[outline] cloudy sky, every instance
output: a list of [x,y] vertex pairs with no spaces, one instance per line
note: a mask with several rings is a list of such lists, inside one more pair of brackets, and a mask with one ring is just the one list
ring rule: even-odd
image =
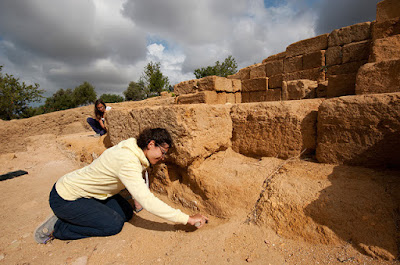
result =
[[38,83],[46,92],[44,96],[50,96],[58,89],[74,88],[86,80],[95,86],[98,96],[104,93],[112,93],[121,94],[127,87],[130,81],[137,81],[142,73],[145,65],[151,61],[161,63],[161,71],[169,78],[171,85],[194,78],[194,69],[214,64],[216,60],[223,61],[228,55],[233,55],[239,65],[239,69],[261,61],[270,55],[284,51],[289,44],[304,39],[330,32],[335,29],[361,22],[376,20],[376,0],[202,0],[8,0],[0,0],[0,65],[4,65],[2,73],[12,74],[28,84]]

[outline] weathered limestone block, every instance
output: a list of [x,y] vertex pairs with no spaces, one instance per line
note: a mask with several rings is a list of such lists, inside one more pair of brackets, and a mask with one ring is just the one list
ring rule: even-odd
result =
[[332,46],[334,47],[329,47],[326,52],[326,65],[329,67],[333,65],[337,65],[342,64],[342,56],[343,58],[342,47],[340,46]]
[[399,17],[381,22],[374,22],[372,25],[372,39],[374,40],[382,38],[384,38],[400,34],[400,17]]
[[377,62],[386,60],[399,59],[400,59],[400,35],[395,35],[386,38],[378,39],[373,42],[371,56],[370,54],[369,62]]
[[177,97],[177,104],[197,104],[201,103],[212,104],[218,104],[217,92],[215,91],[201,91],[201,92],[190,94],[184,94]]
[[288,94],[287,85],[287,81],[282,81],[282,92],[281,97],[282,95],[282,100],[288,100]]
[[269,89],[280,88],[282,87],[283,75],[284,74],[277,74],[279,75],[270,76],[268,80],[268,85]]
[[281,99],[282,90],[281,88],[277,88],[275,89],[270,89],[266,91],[266,94],[265,101],[280,101]]
[[296,80],[303,79],[307,79],[321,82],[324,81],[325,81],[325,72],[320,68],[315,68],[313,69],[309,69],[291,73],[288,73],[284,74],[283,79],[285,81]]
[[349,73],[351,74],[332,75],[328,75],[328,79],[327,96],[329,98],[342,96],[349,95],[354,95],[355,93],[356,73]]
[[137,137],[143,129],[160,127],[165,128],[169,131],[173,139],[175,147],[171,152],[169,156],[170,161],[181,167],[186,167],[192,163],[195,159],[202,159],[220,150],[227,149],[231,144],[230,140],[232,135],[232,124],[230,116],[230,105],[217,105],[195,104],[193,105],[178,105],[166,107],[151,107],[137,108],[130,110],[113,110],[112,116],[108,118],[110,126],[109,131],[111,143],[114,145],[121,141],[130,137]]
[[231,80],[227,78],[216,76],[208,76],[200,79],[199,79],[198,83],[198,87],[199,91],[205,91],[207,90],[212,91],[216,91],[233,92],[232,85],[232,80]]
[[308,99],[313,98],[315,98],[316,91],[317,85],[318,87],[317,81],[316,81],[304,79],[302,80],[295,80],[287,81],[284,89],[286,89],[286,91],[282,94],[285,94],[285,100],[296,100],[308,98]]
[[198,91],[198,85],[199,79],[192,79],[194,80],[190,80],[184,81],[179,83],[174,86],[174,93],[179,96],[180,95],[194,93]]
[[241,80],[250,79],[250,71],[252,67],[250,66],[246,67],[241,69],[235,74],[227,76],[228,79],[239,79]]
[[283,72],[283,59],[279,59],[279,60],[270,61],[266,62],[266,72],[268,77],[280,74],[284,73]]
[[227,95],[229,93],[223,92],[218,92],[217,95],[217,103],[220,104],[224,104],[228,102],[228,98]]
[[290,73],[299,71],[303,70],[303,63],[302,56],[296,56],[294,57],[288,57],[284,59],[283,67],[284,71],[284,73]]
[[266,101],[266,94],[267,90],[263,91],[258,91],[242,92],[241,95],[241,102],[243,103],[260,102]]
[[375,63],[368,63],[362,66],[359,70],[357,75],[356,86],[356,94],[383,93],[387,93],[400,91],[400,60],[399,59],[395,60],[391,60],[383,61]]
[[232,149],[239,153],[250,156],[263,157],[267,156],[272,157],[287,158],[299,155],[305,149],[310,150],[315,150],[316,144],[316,120],[318,108],[322,101],[321,99],[309,99],[305,100],[291,101],[268,102],[233,105],[231,113],[233,126]]
[[242,82],[242,92],[257,91],[266,91],[268,88],[268,78],[264,77],[266,78],[260,78],[244,80]]
[[235,98],[235,103],[242,103],[242,96],[241,92],[236,92],[235,94],[234,92]]
[[367,167],[400,167],[400,93],[389,93],[387,94],[380,94],[342,97],[326,100],[320,107],[318,114],[318,145],[316,154],[318,161],[325,163],[334,163],[356,165]]
[[286,52],[286,56],[289,57],[306,54],[314,52],[321,50],[326,50],[328,46],[328,34],[324,34],[315,37],[300,41],[292,44],[287,47]]
[[227,102],[225,103],[229,103],[234,104],[236,103],[236,100],[235,93],[226,93],[227,95]]
[[315,68],[325,66],[325,50],[322,50],[303,55],[303,70]]
[[262,63],[266,63],[272,61],[281,60],[285,58],[286,56],[286,50],[285,52],[277,53],[279,54],[272,55],[263,60]]
[[237,79],[232,79],[232,90],[234,93],[240,91],[241,91],[241,80]]
[[359,61],[368,60],[370,53],[371,40],[366,40],[366,41],[356,42],[351,43],[343,46],[343,63],[347,63],[355,61]]
[[394,18],[399,17],[400,11],[400,2],[397,0],[385,0],[378,3],[377,4],[376,20],[379,22],[385,21]]
[[327,97],[327,93],[328,81],[326,81],[318,83],[318,85],[316,91],[316,97],[319,98],[325,98]]
[[342,45],[347,44],[353,42],[357,42],[370,39],[371,37],[371,22],[362,22],[364,23],[360,23],[334,30],[329,34],[328,42],[328,46],[330,47]]
[[256,67],[251,68],[250,73],[250,79],[258,78],[262,78],[267,76],[266,73],[266,68],[265,64],[262,64]]
[[329,66],[327,66],[327,70],[326,74],[329,75],[337,75],[353,73],[357,73],[360,67],[369,61],[365,60],[363,61],[357,61],[344,64]]

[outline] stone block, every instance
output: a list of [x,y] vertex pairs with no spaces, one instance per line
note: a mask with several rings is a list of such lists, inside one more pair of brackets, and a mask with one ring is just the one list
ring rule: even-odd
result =
[[211,104],[219,104],[218,100],[217,93],[216,91],[199,91],[201,92],[190,94],[184,94],[177,97],[177,104],[198,104],[202,103]]
[[249,156],[262,157],[277,157],[286,159],[298,155],[304,150],[313,151],[316,146],[316,121],[318,108],[322,101],[321,99],[306,99],[308,100],[290,101],[268,102],[233,105],[231,113],[233,126],[232,147],[236,152]]
[[371,54],[369,60],[369,62],[376,62],[395,59],[400,59],[400,35],[396,35],[385,38],[377,39],[373,42]]
[[400,17],[400,2],[397,0],[385,0],[377,3],[376,20],[377,22],[381,22],[394,18]]
[[250,72],[251,68],[249,65],[248,67],[240,69],[236,74],[228,76],[227,78],[230,79],[238,79],[243,80],[250,79]]
[[266,63],[272,61],[281,60],[285,58],[286,56],[286,50],[285,52],[277,53],[279,54],[272,55],[263,60],[262,63]]
[[353,42],[357,42],[365,40],[371,39],[371,22],[364,22],[334,30],[329,34],[328,42],[328,46],[331,47],[347,44]]
[[282,92],[281,96],[282,100],[288,100],[288,94],[287,85],[287,81],[282,81]]
[[287,95],[285,99],[288,100],[296,100],[310,98],[315,98],[316,89],[318,85],[316,81],[304,79],[305,80],[297,80],[287,81],[286,89],[285,94]]
[[328,81],[326,81],[318,83],[318,85],[316,89],[316,97],[319,98],[325,98],[327,97],[327,93]]
[[235,93],[226,93],[226,103],[228,103],[235,104],[236,102]]
[[372,25],[372,39],[374,40],[382,38],[384,38],[400,34],[400,17],[398,17],[382,22],[374,22]]
[[283,59],[278,59],[280,60],[270,61],[266,62],[266,72],[268,77],[280,74],[284,73],[283,72]]
[[232,88],[233,92],[236,92],[241,91],[241,80],[237,79],[232,79]]
[[328,34],[324,34],[318,36],[300,41],[292,44],[287,47],[286,52],[286,56],[289,57],[306,54],[314,52],[321,50],[326,50],[328,46]]
[[371,40],[367,40],[366,41],[356,42],[344,45],[342,50],[343,52],[343,56],[342,61],[343,63],[347,63],[351,62],[358,61],[368,60],[370,53]]
[[199,79],[192,79],[194,80],[190,80],[184,81],[179,83],[174,86],[174,93],[179,96],[179,95],[195,93],[198,91],[198,85]]
[[369,61],[365,60],[364,61],[360,61],[352,62],[344,64],[329,66],[327,67],[326,72],[327,75],[338,75],[352,73],[357,73],[360,67]]
[[265,64],[261,64],[261,65],[251,68],[250,73],[250,79],[258,78],[262,78],[267,76],[266,73],[266,68]]
[[342,63],[342,57],[343,55],[341,46],[332,46],[334,47],[329,47],[326,52],[326,65],[329,67],[333,65],[338,65]]
[[[113,110],[108,117],[110,127],[109,131],[111,143],[114,145],[121,141],[130,137],[137,137],[142,130],[146,128],[154,128],[159,127],[167,129],[173,138],[174,146],[170,151],[168,160],[173,163],[181,167],[186,167],[196,160],[205,158],[216,152],[229,148],[231,144],[230,140],[232,136],[232,124],[230,114],[230,109],[232,105],[220,105],[195,104],[191,105],[162,106],[137,108],[127,110]],[[123,126],[126,130],[122,131],[113,129]],[[128,113],[122,120],[119,116]]]
[[328,75],[328,79],[327,96],[329,98],[355,94],[356,73],[349,73],[351,74],[332,75]]
[[302,56],[297,56],[293,57],[288,57],[283,60],[283,65],[284,73],[290,73],[299,71],[303,70],[303,63]]
[[266,92],[268,91],[264,90],[266,91],[258,91],[242,92],[241,95],[241,99],[242,103],[260,102],[266,101]]
[[268,88],[268,78],[264,77],[266,78],[260,78],[244,80],[242,82],[242,92],[257,91],[266,91]]
[[274,89],[270,89],[266,91],[266,94],[265,101],[280,101],[281,99],[282,89],[280,88],[276,88]]
[[387,94],[380,94],[342,97],[327,100],[320,106],[318,114],[318,140],[316,156],[319,162],[325,163],[346,164],[367,167],[383,167],[400,168],[400,93],[389,93]]
[[235,103],[242,103],[242,96],[241,92],[236,92],[235,94],[234,92],[235,98]]
[[227,103],[227,94],[229,93],[225,92],[218,92],[217,95],[217,103],[219,104],[223,104]]
[[315,52],[303,55],[303,70],[321,67],[324,66],[325,66],[325,55],[326,51],[325,50],[321,50]]
[[390,60],[373,63],[368,63],[359,68],[357,75],[356,94],[384,93],[396,92],[400,91],[400,62],[399,58],[394,60]]
[[277,74],[279,75],[270,76],[268,82],[269,89],[280,88],[282,87],[283,75],[284,74]]
[[309,69],[291,73],[285,73],[283,77],[283,80],[286,81],[303,79],[307,79],[321,82],[324,81],[325,81],[325,73],[323,69],[319,68],[315,68],[313,69]]
[[198,90],[201,91],[218,91],[229,92],[233,92],[232,85],[232,80],[231,80],[227,78],[216,76],[208,76],[200,79],[199,78],[198,85]]

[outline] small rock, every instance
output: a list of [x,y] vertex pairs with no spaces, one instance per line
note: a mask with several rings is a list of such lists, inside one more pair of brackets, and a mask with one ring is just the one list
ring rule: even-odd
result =
[[0,255],[0,260],[2,260],[6,257],[5,256],[2,252]]
[[246,257],[246,262],[250,263],[251,262],[254,260],[250,257],[248,257],[247,259]]
[[84,256],[80,257],[74,261],[71,265],[86,265],[88,260],[88,257],[87,256]]

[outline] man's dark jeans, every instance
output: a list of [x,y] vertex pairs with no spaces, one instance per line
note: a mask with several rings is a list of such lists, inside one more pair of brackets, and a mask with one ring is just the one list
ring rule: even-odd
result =
[[117,194],[103,201],[91,198],[82,198],[72,201],[65,200],[58,195],[54,185],[49,197],[50,206],[55,214],[59,219],[56,223],[53,235],[56,239],[69,240],[85,238],[95,236],[107,236],[114,235],[120,232],[125,222],[129,221],[133,215],[133,207],[121,195]]

